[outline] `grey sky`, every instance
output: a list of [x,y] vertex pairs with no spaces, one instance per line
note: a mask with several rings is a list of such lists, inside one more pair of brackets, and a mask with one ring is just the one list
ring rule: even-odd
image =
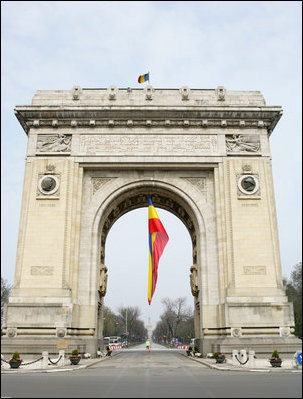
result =
[[[2,103],[2,181],[2,252],[2,276],[13,283],[27,139],[14,114],[14,106],[30,104],[37,89],[71,89],[75,84],[87,88],[106,88],[112,84],[118,87],[144,87],[136,82],[139,75],[150,71],[151,83],[154,88],[177,88],[186,85],[192,88],[213,89],[222,84],[227,90],[260,90],[268,105],[282,105],[284,113],[271,138],[271,149],[283,275],[288,277],[293,266],[301,260],[301,218],[302,185],[301,181],[302,85],[302,5],[300,1],[224,2],[209,1],[187,2],[88,2],[29,2],[1,1],[2,33],[2,88],[1,93]],[[188,276],[191,263],[191,252],[189,235],[181,222],[172,215],[159,209],[159,215],[170,236],[170,240],[160,261],[158,285],[151,307],[147,306],[147,276],[148,262],[146,221],[148,208],[130,212],[116,222],[108,236],[106,251],[106,263],[110,270],[107,303],[115,312],[119,305],[139,306],[142,310],[145,322],[150,310],[152,321],[156,321],[161,311],[161,299],[166,296],[174,297],[185,296],[192,305]]]

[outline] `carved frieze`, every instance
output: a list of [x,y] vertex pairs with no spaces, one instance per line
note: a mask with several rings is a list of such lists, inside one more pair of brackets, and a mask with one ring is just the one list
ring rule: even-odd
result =
[[260,151],[260,139],[258,135],[244,135],[240,134],[238,135],[235,134],[231,135],[226,135],[225,139],[226,141],[226,151],[229,153],[237,153],[241,152],[250,153],[255,153]]
[[215,135],[154,135],[138,135],[133,134],[127,135],[112,134],[108,135],[80,135],[80,154],[85,155],[128,155],[132,154],[137,155],[191,155],[212,154],[217,152],[217,136]]
[[43,135],[38,135],[37,142],[37,152],[42,152],[47,153],[52,152],[67,153],[71,151],[71,145],[72,135],[68,135],[60,133],[59,134]]

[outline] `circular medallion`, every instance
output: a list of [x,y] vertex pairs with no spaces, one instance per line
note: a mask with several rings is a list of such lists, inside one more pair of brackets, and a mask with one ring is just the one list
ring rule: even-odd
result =
[[41,177],[38,184],[38,187],[41,192],[46,195],[50,195],[55,193],[58,190],[59,186],[59,182],[57,176],[51,175],[44,175],[46,176]]
[[54,178],[49,176],[47,177],[45,177],[41,182],[41,187],[43,190],[48,192],[53,190],[55,188],[56,184],[56,182]]
[[255,189],[256,183],[253,177],[252,176],[248,176],[241,180],[241,185],[243,189],[249,192],[251,192]]
[[240,177],[238,181],[238,187],[241,192],[249,195],[254,194],[258,191],[259,187],[258,179],[254,176],[252,175],[244,175]]

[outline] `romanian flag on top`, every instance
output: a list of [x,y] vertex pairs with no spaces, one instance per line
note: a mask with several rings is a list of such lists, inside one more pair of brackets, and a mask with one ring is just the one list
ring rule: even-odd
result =
[[138,83],[143,83],[147,81],[149,81],[149,73],[142,75],[140,75],[138,79]]
[[160,220],[149,195],[149,208],[148,212],[149,222],[149,263],[148,286],[148,302],[150,306],[150,304],[156,287],[158,271],[158,266],[159,260],[167,243],[169,239],[168,235],[165,230]]

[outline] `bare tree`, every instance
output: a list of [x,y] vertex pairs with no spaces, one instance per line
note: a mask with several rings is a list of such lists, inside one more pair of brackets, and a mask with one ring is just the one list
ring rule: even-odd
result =
[[286,290],[286,294],[290,302],[293,302],[295,322],[295,335],[302,339],[302,262],[299,262],[294,266],[290,276],[290,278],[287,282],[287,279],[284,279],[284,285]]
[[7,280],[1,277],[1,324],[2,326],[3,316],[4,306],[6,302],[7,302],[10,295],[12,286],[7,282]]
[[167,298],[163,298],[162,303],[165,307],[164,313],[161,316],[161,320],[166,324],[168,332],[171,337],[176,337],[178,328],[181,322],[187,320],[192,316],[192,312],[190,308],[186,306],[186,300],[184,297],[180,297],[174,300]]

